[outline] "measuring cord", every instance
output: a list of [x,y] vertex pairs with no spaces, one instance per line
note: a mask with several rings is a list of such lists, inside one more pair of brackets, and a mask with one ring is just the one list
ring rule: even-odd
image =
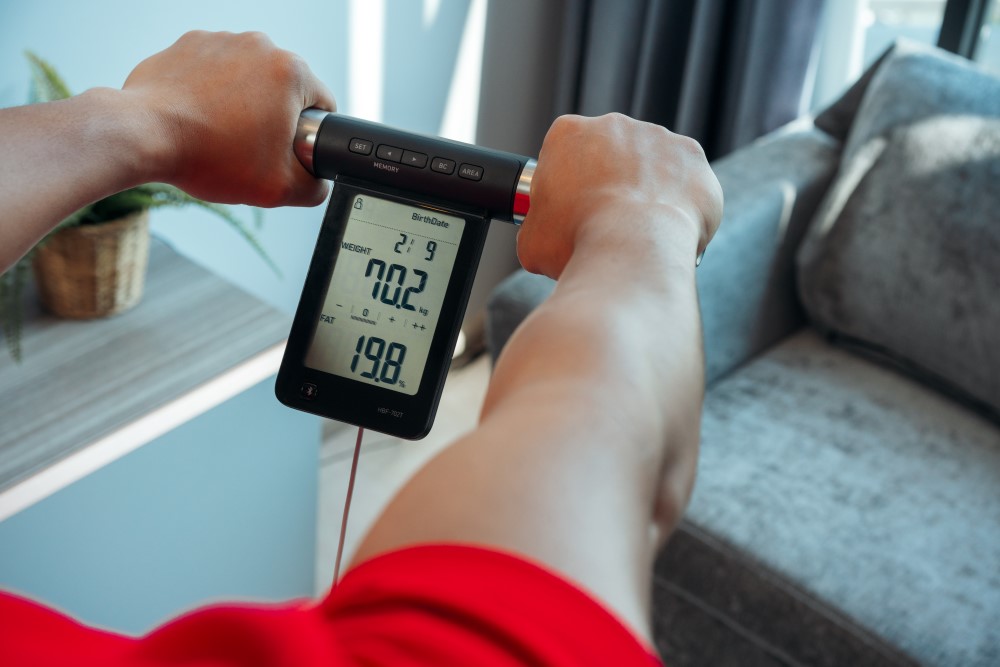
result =
[[349,481],[341,526],[333,579],[333,583],[336,584],[338,580],[345,539],[348,518],[355,481],[364,430],[363,428],[359,428],[355,447]]

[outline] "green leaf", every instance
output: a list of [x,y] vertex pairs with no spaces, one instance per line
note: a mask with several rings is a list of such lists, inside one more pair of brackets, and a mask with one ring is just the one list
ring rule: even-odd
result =
[[80,224],[96,224],[116,220],[152,207],[156,202],[155,195],[137,188],[132,188],[107,197],[91,205],[88,212],[81,217]]
[[[135,187],[102,199],[75,212],[62,221],[25,256],[0,277],[0,325],[10,354],[17,362],[21,361],[21,340],[24,312],[22,300],[31,261],[35,251],[46,243],[53,235],[66,228],[82,224],[98,224],[115,220],[136,212],[147,209],[194,205],[209,211],[221,218],[245,239],[277,276],[282,277],[280,269],[268,255],[254,233],[226,207],[197,199],[172,186],[159,183],[152,183]],[[64,99],[72,96],[71,91],[53,67],[33,52],[25,51],[31,72],[30,103],[37,103]],[[262,227],[263,215],[260,209],[252,208],[253,227],[259,232]]]
[[32,84],[29,95],[29,103],[46,102],[68,98],[73,95],[63,80],[50,64],[31,51],[26,51],[25,55],[28,60],[32,75]]
[[[81,224],[89,215],[93,205],[90,205],[73,213],[62,221],[40,241],[36,245],[33,249],[33,251],[42,247],[57,233],[66,228],[75,226]],[[19,262],[24,262],[29,258],[22,258]]]
[[177,206],[192,205],[202,208],[214,214],[228,223],[239,235],[243,237],[278,277],[282,277],[282,273],[276,263],[272,260],[255,235],[242,221],[235,217],[228,207],[218,204],[207,202],[193,197],[179,189],[165,184],[154,183],[139,186],[133,190],[140,190],[152,197],[153,201],[149,208],[157,208]]
[[27,271],[31,258],[32,252],[0,276],[0,316],[2,320],[4,336],[8,350],[12,358],[19,364],[22,359],[21,341],[23,325],[23,306],[22,301],[24,289],[27,282]]

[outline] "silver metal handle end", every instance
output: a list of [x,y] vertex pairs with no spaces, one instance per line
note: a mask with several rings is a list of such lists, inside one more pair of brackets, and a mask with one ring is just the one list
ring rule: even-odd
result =
[[321,123],[330,112],[314,108],[310,108],[301,112],[298,122],[293,142],[293,150],[299,160],[307,170],[315,175],[313,167],[313,158],[316,139]]

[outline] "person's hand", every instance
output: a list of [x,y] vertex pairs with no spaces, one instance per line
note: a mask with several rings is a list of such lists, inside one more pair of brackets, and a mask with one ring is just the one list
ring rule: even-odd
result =
[[[660,126],[634,120],[619,114],[610,114],[597,118],[566,116],[556,119],[544,139],[531,188],[531,205],[518,236],[518,256],[525,269],[555,278],[560,276],[582,235],[591,233],[640,234],[644,231],[629,227],[629,208],[663,209],[665,224],[672,227],[646,231],[663,236],[674,232],[690,235],[693,248],[703,252],[718,227],[722,211],[721,188],[699,144],[692,139],[672,133]],[[690,258],[691,266],[695,261],[696,251]]]
[[198,31],[184,34],[174,45],[140,63],[128,77],[122,89],[128,98],[150,121],[149,139],[154,164],[149,166],[151,179],[170,183],[199,198],[222,203],[244,203],[268,207],[282,205],[314,205],[320,203],[328,193],[327,184],[313,177],[298,161],[291,148],[300,111],[310,106],[335,111],[335,101],[326,87],[316,79],[305,62],[292,53],[279,49],[262,33],[210,33]]

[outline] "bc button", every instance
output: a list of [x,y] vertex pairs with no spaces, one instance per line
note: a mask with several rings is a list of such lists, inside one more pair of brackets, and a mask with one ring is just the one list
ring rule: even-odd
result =
[[439,157],[435,157],[431,163],[431,168],[433,171],[445,174],[449,174],[453,173],[455,166],[455,161]]

